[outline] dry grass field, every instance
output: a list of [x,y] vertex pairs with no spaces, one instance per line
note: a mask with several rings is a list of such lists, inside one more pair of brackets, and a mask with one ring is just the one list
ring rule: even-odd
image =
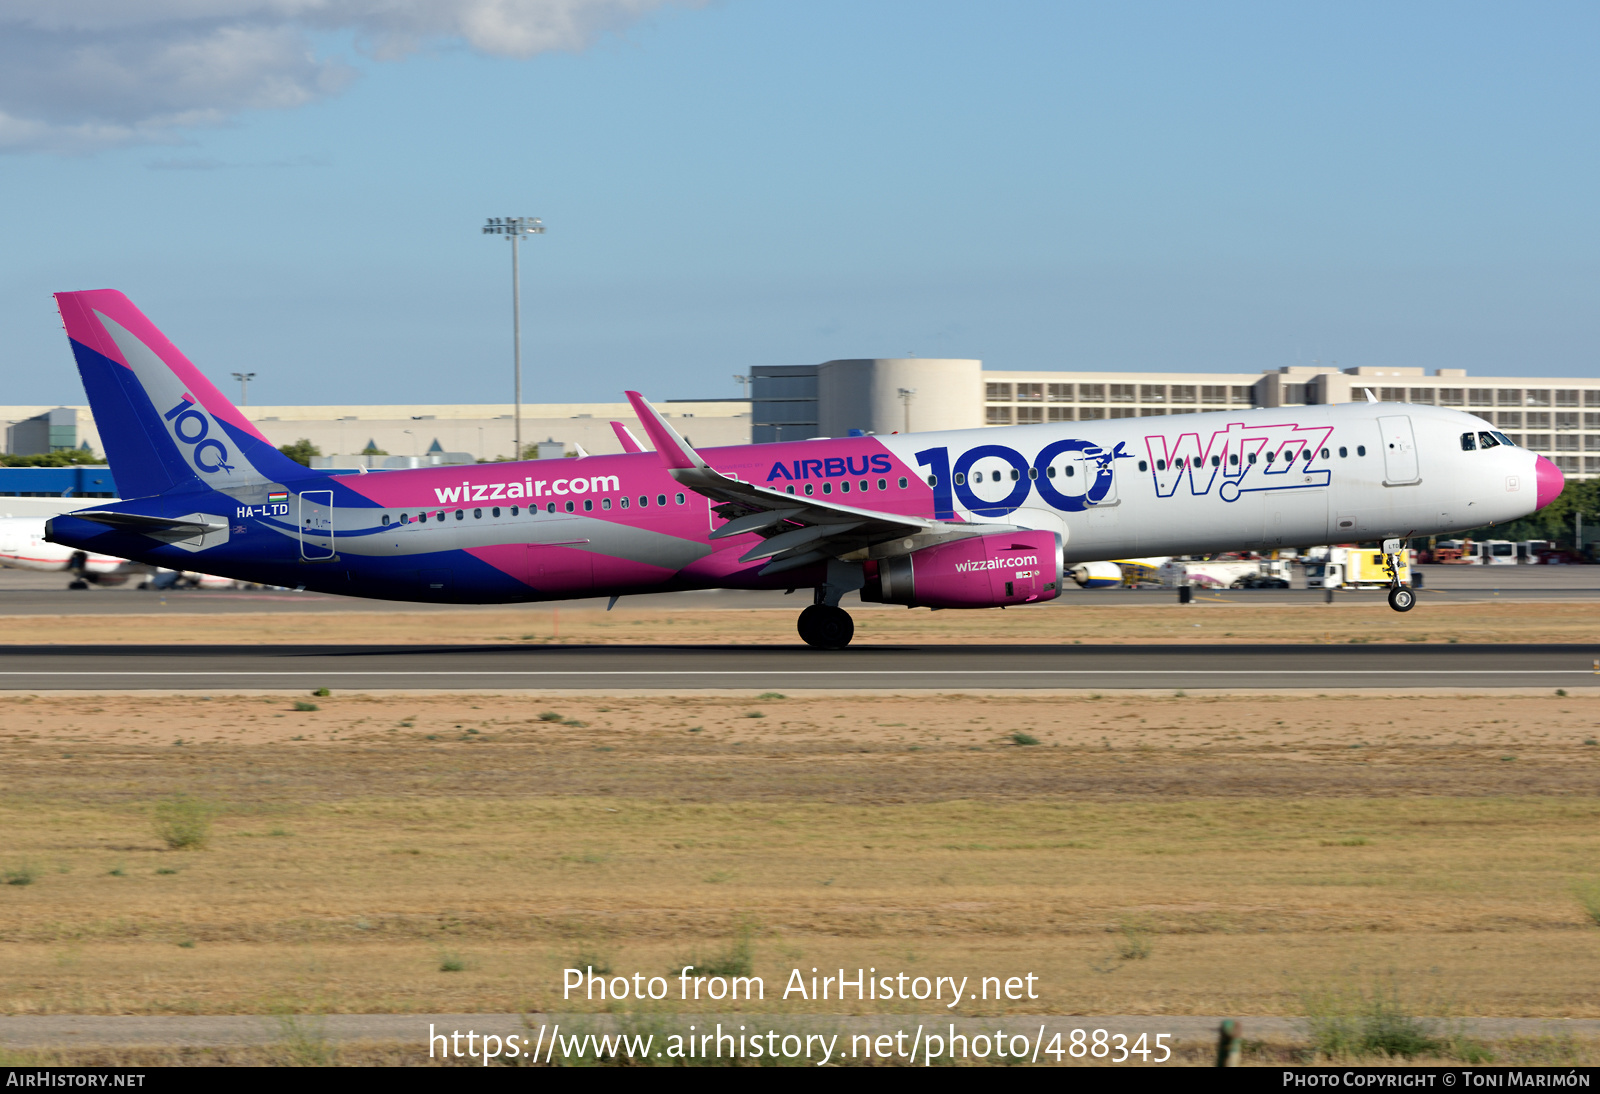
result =
[[[1380,600],[1277,605],[1201,593],[1191,605],[1117,602],[1109,591],[1104,601],[985,612],[850,606],[857,625],[855,644],[934,643],[1177,643],[1218,644],[1286,641],[1300,643],[1432,642],[1593,642],[1597,636],[1594,604],[1560,600],[1452,603],[1432,598],[1411,614],[1392,613]],[[244,614],[26,615],[7,617],[5,644],[441,643],[704,644],[797,644],[794,620],[806,601],[797,593],[793,610],[664,609],[644,600],[631,604],[625,599],[615,611],[534,606],[417,611],[264,612]]]
[[[578,963],[663,975],[689,962],[749,963],[768,984],[768,1010],[804,1011],[772,1000],[791,968],[873,967],[933,975],[1039,975],[1039,1000],[968,1006],[972,1012],[1300,1014],[1308,994],[1373,975],[1390,979],[1417,1008],[1468,1015],[1600,1016],[1600,893],[1584,888],[1600,879],[1600,699],[1541,695],[838,695],[554,696],[487,694],[10,697],[0,699],[0,1013],[203,1013],[559,1010],[582,1006],[559,996],[559,969]],[[152,810],[180,794],[213,810],[205,848],[170,851],[155,834]]]

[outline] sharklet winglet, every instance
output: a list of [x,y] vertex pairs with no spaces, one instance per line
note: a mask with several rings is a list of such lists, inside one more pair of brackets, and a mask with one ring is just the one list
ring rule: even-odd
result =
[[640,393],[633,391],[624,392],[657,451],[662,457],[669,470],[710,470],[709,466],[689,444]]
[[617,421],[611,421],[610,424],[625,453],[640,453],[645,450],[638,440],[625,424]]

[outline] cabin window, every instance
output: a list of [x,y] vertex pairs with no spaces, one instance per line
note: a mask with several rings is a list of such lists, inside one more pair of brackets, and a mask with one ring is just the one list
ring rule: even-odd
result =
[[1247,464],[1253,465],[1257,463],[1257,453],[1251,453],[1247,455]]
[[1164,471],[1166,468],[1166,460],[1156,460],[1156,467],[1158,471]]
[[[1148,465],[1146,461],[1140,460],[1138,464],[1139,470],[1142,472],[1148,470]],[[1067,469],[1068,475],[1072,474],[1073,470],[1072,466],[1068,464]]]
[[[1010,472],[1010,479],[1013,481],[1019,481],[1020,476],[1018,471],[1013,468]],[[995,479],[999,480],[999,473],[995,472]]]
[[[1068,477],[1075,477],[1075,467],[1071,464],[1067,464],[1065,467],[1065,475]],[[1147,469],[1145,461],[1140,461],[1140,470],[1143,471]]]
[[1323,448],[1321,451],[1321,457],[1325,460],[1329,458],[1329,449]]
[[[868,480],[860,480],[858,487],[861,492],[868,492],[870,484]],[[885,484],[883,480],[879,480],[879,488],[880,490],[884,488]]]
[[1220,467],[1221,460],[1219,456],[1211,456],[1211,466],[1216,467]]
[[1239,458],[1238,454],[1234,453],[1229,455],[1228,459],[1230,466],[1237,466],[1239,462]]
[[1056,477],[1056,470],[1053,464],[1046,467],[1046,477],[1052,479]]
[[593,510],[594,506],[592,499],[584,499],[584,511],[589,512]]
[[675,494],[675,504],[681,505],[685,503],[685,495],[681,492]]
[[493,507],[491,511],[491,516],[497,518],[501,516],[501,511],[500,507]]
[[1347,447],[1341,446],[1338,450],[1340,458],[1347,458],[1348,454]]
[[851,483],[847,480],[841,481],[840,488],[842,493],[847,493],[851,491]]
[[[957,472],[954,476],[954,484],[958,486],[965,484],[965,474]],[[930,485],[933,484],[930,476]]]
[[[929,475],[927,478],[927,483],[930,487],[937,486],[937,476]],[[901,481],[902,483],[902,489],[905,481],[902,477]]]
[[619,499],[619,505],[621,509],[625,510],[630,507],[630,499],[626,496],[624,496]]
[[665,506],[667,503],[667,499],[665,494],[661,494],[657,496],[657,506]]
[[1268,464],[1274,463],[1275,454],[1271,451],[1267,452],[1265,457]]
[[569,500],[564,503],[564,510],[569,513],[573,512],[575,508],[575,502]]
[[638,503],[640,508],[648,507],[649,501],[648,496],[641,495],[638,499]]
[[602,499],[602,510],[608,511],[612,509],[612,501],[609,497]]
[[390,524],[390,518],[388,514],[383,514],[381,520],[382,518],[382,525],[386,527]]
[[787,494],[792,495],[795,493],[795,489],[793,485],[790,485],[785,488]]
[[814,494],[814,486],[810,483],[805,483],[803,487],[804,493],[805,495],[810,496]]
[[556,511],[556,505],[553,501],[546,504],[546,512],[553,515]]
[[1504,433],[1499,431],[1493,431],[1492,435],[1497,440],[1504,445],[1516,447],[1516,443]]
[[1039,473],[1037,467],[1031,467],[1029,470],[1029,474],[1030,480],[1037,480]]
[[455,518],[459,521],[464,520],[464,510],[459,510],[459,509],[455,511]]
[[1363,457],[1366,455],[1366,451],[1365,446],[1358,445],[1356,451],[1358,457]]
[[512,505],[509,510],[509,514],[514,517],[519,515],[520,506]]
[[823,494],[828,495],[832,493],[833,489],[833,484],[830,482],[825,482],[822,487]]
[[1476,434],[1473,432],[1462,433],[1460,441],[1462,451],[1473,451],[1477,449],[1476,438]]
[[476,508],[473,512],[474,519],[482,519],[482,508]]

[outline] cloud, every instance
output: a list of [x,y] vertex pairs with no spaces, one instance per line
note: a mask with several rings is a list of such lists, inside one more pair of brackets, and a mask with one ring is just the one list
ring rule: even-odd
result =
[[312,33],[350,34],[358,47],[378,60],[393,61],[433,45],[459,43],[486,55],[524,59],[544,52],[581,50],[605,33],[619,31],[664,6],[697,6],[705,0],[0,0],[0,151],[81,152],[122,145],[180,143],[188,129],[222,124],[244,110],[295,108],[338,93],[356,76],[353,67],[316,54]]

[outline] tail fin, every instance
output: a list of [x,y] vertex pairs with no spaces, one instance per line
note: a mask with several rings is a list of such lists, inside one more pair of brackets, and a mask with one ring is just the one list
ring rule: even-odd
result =
[[219,490],[306,476],[306,469],[281,454],[122,293],[112,290],[56,293],[56,299],[119,492],[125,499],[152,496],[187,486],[204,486]]

